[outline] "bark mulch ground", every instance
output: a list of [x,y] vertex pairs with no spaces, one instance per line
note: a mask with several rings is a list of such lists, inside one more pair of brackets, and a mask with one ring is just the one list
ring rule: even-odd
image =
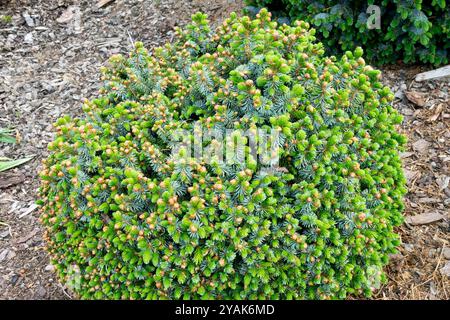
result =
[[[241,10],[242,2],[237,0],[193,1],[165,0],[161,1],[123,0],[112,1],[99,8],[96,1],[89,0],[75,1],[64,0],[50,1],[16,0],[0,0],[0,127],[15,128],[20,143],[13,145],[0,145],[0,156],[19,157],[35,154],[34,160],[0,175],[0,299],[68,299],[72,297],[57,280],[44,248],[42,229],[38,221],[39,213],[34,203],[39,182],[37,175],[41,160],[47,155],[46,146],[53,136],[52,123],[63,114],[77,115],[81,113],[81,102],[96,95],[99,84],[99,67],[114,53],[128,53],[132,41],[143,41],[149,49],[172,39],[174,26],[183,26],[197,10],[206,12],[215,25],[231,12]],[[376,292],[375,299],[449,299],[450,250],[449,221],[450,195],[450,115],[449,80],[413,82],[414,75],[426,69],[417,67],[396,66],[384,69],[383,81],[397,94],[395,105],[405,117],[401,130],[409,137],[408,150],[402,154],[409,190],[406,200],[407,223],[399,229],[403,242],[399,254],[393,256],[387,270],[390,281]]]

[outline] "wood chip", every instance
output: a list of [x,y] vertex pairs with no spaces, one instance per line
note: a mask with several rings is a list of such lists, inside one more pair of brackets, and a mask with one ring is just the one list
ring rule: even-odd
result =
[[448,76],[450,76],[450,65],[444,67],[433,70],[426,72],[421,73],[416,75],[415,80],[416,81],[418,82],[427,80],[440,78]]
[[12,174],[8,173],[9,174],[1,174],[0,177],[0,189],[2,189],[10,187],[21,183],[25,180],[25,176],[23,174],[19,173]]
[[445,265],[440,269],[440,273],[445,276],[450,277],[450,261],[447,261]]
[[438,104],[436,108],[433,110],[433,114],[428,120],[429,122],[433,122],[437,120],[443,110],[444,106],[444,104],[442,103],[440,104]]
[[116,0],[99,0],[97,4],[97,7],[100,8],[101,8],[113,2],[114,1]]
[[4,249],[4,250],[0,252],[0,262],[1,262],[5,260],[9,260],[15,257],[16,255],[14,251],[9,249]]
[[419,203],[426,204],[436,203],[440,203],[441,201],[441,199],[437,198],[425,197],[423,198],[419,198]]
[[63,23],[67,23],[73,19],[75,11],[74,8],[74,6],[69,6],[60,16],[60,17],[56,19],[57,22],[63,24]]
[[19,218],[22,218],[26,216],[36,209],[38,206],[37,204],[33,203],[30,207],[26,209],[23,213],[19,215]]
[[445,247],[443,250],[443,255],[445,259],[450,260],[450,249],[449,247]]
[[412,146],[414,150],[422,154],[427,152],[430,145],[430,143],[424,139],[420,139],[415,142],[414,142]]
[[412,156],[416,153],[413,152],[401,152],[400,155],[401,158],[404,159]]
[[35,229],[32,231],[27,235],[18,239],[13,243],[18,244],[26,242],[32,238],[38,233],[38,229]]
[[410,216],[406,217],[406,222],[411,225],[418,225],[429,224],[443,219],[445,217],[444,216],[437,212],[427,212],[429,213],[418,214],[420,215]]
[[398,254],[391,254],[390,253],[389,258],[391,262],[395,262],[400,261],[404,259],[404,256],[402,254],[396,253]]
[[428,96],[426,93],[411,91],[405,91],[405,95],[409,101],[420,107],[424,107],[426,103],[427,97]]
[[50,264],[46,266],[44,270],[47,271],[52,272],[56,269],[55,268],[52,264]]
[[8,214],[12,213],[13,212],[20,207],[20,203],[22,203],[18,201],[14,201],[10,208],[10,211],[9,209]]
[[442,175],[436,179],[436,183],[438,184],[440,191],[444,190],[445,189],[449,186],[450,180],[450,176]]

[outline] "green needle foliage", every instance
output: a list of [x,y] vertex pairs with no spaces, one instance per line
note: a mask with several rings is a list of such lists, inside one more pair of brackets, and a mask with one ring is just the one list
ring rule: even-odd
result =
[[[83,298],[134,299],[323,299],[344,298],[349,294],[369,294],[385,278],[382,269],[400,241],[393,228],[402,222],[403,196],[406,191],[399,153],[406,140],[394,127],[403,120],[392,106],[393,94],[379,82],[380,73],[364,63],[361,49],[346,53],[340,60],[324,56],[323,45],[315,42],[314,33],[306,22],[297,22],[294,26],[278,25],[267,10],[262,10],[254,20],[233,14],[214,31],[210,29],[205,14],[197,13],[184,31],[179,30],[175,42],[149,52],[138,42],[128,57],[112,56],[109,67],[103,69],[105,84],[100,98],[85,102],[83,118],[63,117],[56,122],[57,138],[49,145],[50,155],[44,162],[41,188],[42,222],[45,226],[48,249],[61,279]],[[210,129],[274,129],[280,132],[278,154],[282,170],[261,170],[263,165],[254,159],[230,164],[190,157],[185,161],[173,159],[171,138],[179,128],[190,130],[199,122]]]
[[[320,39],[328,50],[333,53],[340,53],[360,46],[364,48],[368,61],[378,64],[395,63],[400,60],[406,63],[422,62],[436,65],[445,64],[450,61],[450,8],[446,0],[434,0],[430,1],[414,0],[384,0],[380,1],[368,0],[364,1],[356,0],[284,0],[280,1],[266,0],[246,0],[250,11],[254,10],[252,6],[261,7],[267,7],[281,16],[287,16],[293,20],[298,19],[311,22],[317,30]],[[371,18],[373,12],[367,10],[372,4],[380,7],[380,29],[368,29],[366,21],[373,22]]]

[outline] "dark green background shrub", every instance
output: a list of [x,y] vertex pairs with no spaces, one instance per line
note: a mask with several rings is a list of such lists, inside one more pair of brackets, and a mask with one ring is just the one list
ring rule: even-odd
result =
[[[284,0],[280,1],[264,0],[246,0],[249,5],[260,7],[267,7],[281,16],[288,16],[293,20],[299,19],[310,22],[318,31],[320,39],[329,51],[335,54],[360,46],[364,48],[368,61],[376,64],[395,63],[400,60],[406,63],[422,62],[436,65],[445,64],[450,61],[450,8],[445,0],[435,0],[429,1],[413,0],[409,1],[401,0],[368,1],[354,0],[349,1],[323,0]],[[367,13],[367,8],[371,5],[378,5],[381,10],[381,29],[368,29],[366,23],[372,12]]]
[[[382,268],[400,241],[393,228],[401,223],[405,182],[398,153],[406,139],[394,129],[402,119],[391,105],[393,94],[379,82],[380,72],[364,64],[361,48],[338,59],[325,57],[322,44],[316,43],[307,23],[299,22],[294,26],[280,26],[270,20],[270,13],[264,10],[253,20],[233,14],[215,31],[210,30],[205,15],[199,13],[174,42],[148,53],[139,42],[128,57],[114,56],[103,72],[106,83],[100,98],[84,103],[84,117],[73,119],[67,116],[56,121],[57,137],[49,146],[50,154],[41,173],[42,221],[45,226],[49,251],[61,279],[83,298],[149,299],[166,298],[262,298],[344,298],[349,294],[370,293],[384,278]],[[196,122],[221,131],[228,129],[275,129],[280,133],[277,142],[281,168],[270,170],[253,158],[230,165],[213,161],[209,163],[197,158],[172,157],[172,138],[180,127],[191,131]],[[211,140],[204,139],[203,145],[212,145]]]

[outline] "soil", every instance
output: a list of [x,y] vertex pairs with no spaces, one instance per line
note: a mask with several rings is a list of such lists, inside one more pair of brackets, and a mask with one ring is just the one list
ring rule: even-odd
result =
[[[190,1],[162,0],[158,1],[130,0],[97,1],[107,3],[100,8],[94,0],[68,1],[0,0],[0,127],[15,128],[19,142],[14,145],[0,145],[0,156],[15,158],[34,155],[33,160],[19,167],[0,174],[0,299],[72,299],[71,295],[57,280],[45,249],[39,218],[39,212],[34,203],[39,182],[38,175],[41,160],[47,155],[46,147],[53,137],[52,123],[63,114],[80,115],[82,100],[96,96],[99,85],[99,69],[113,53],[128,53],[134,41],[142,41],[148,49],[173,40],[173,27],[186,25],[193,13],[200,11],[207,12],[214,26],[232,11],[239,11],[243,5],[240,0]],[[407,151],[402,153],[409,191],[406,197],[405,215],[408,222],[399,229],[403,242],[399,254],[393,256],[387,269],[389,282],[374,293],[374,299],[449,299],[450,247],[449,225],[450,191],[450,98],[449,94],[450,82],[449,78],[436,81],[414,82],[414,75],[428,68],[402,65],[383,69],[383,80],[397,95],[395,106],[405,116],[401,129],[409,138]],[[419,224],[410,217],[422,218],[428,224]]]

